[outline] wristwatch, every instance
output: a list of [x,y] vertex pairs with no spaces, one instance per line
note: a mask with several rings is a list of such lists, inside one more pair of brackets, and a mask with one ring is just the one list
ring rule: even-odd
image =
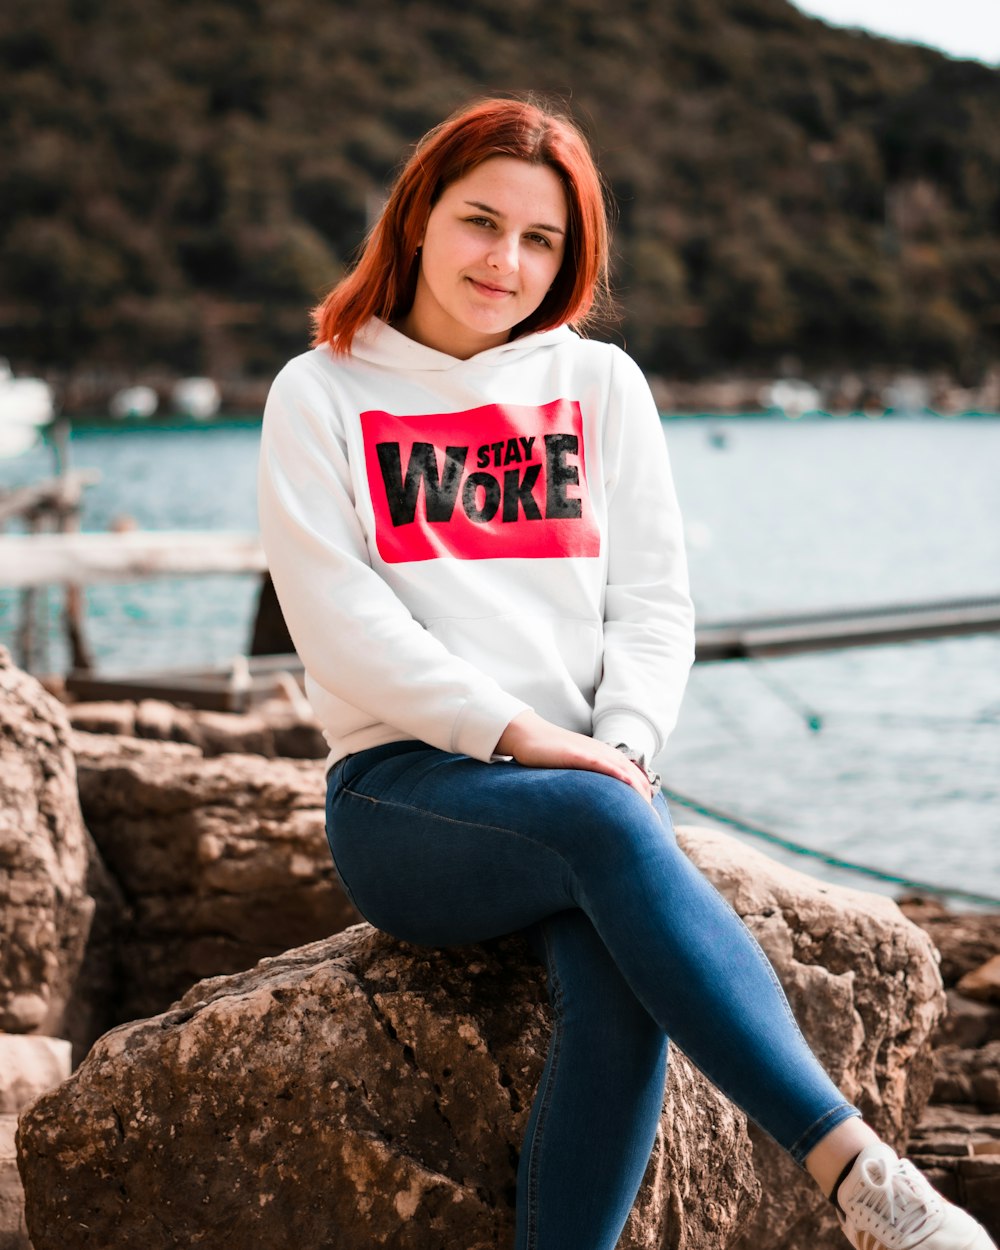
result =
[[624,743],[618,743],[615,748],[624,754],[629,760],[637,765],[645,775],[650,784],[654,796],[661,790],[661,777],[659,773],[651,769],[646,761],[644,753],[636,751]]

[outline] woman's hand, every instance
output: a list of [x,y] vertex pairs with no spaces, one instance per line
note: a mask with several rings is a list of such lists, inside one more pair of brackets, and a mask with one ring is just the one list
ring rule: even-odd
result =
[[616,778],[631,786],[648,802],[652,801],[651,785],[644,772],[613,746],[553,724],[529,709],[516,716],[506,727],[495,748],[497,754],[510,756],[523,765],[542,768],[568,768],[599,772]]

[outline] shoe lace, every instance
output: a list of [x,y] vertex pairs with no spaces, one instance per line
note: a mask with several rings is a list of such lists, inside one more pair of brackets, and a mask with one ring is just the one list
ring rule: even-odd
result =
[[933,1190],[926,1184],[907,1160],[898,1160],[893,1168],[883,1167],[875,1175],[869,1174],[858,1197],[858,1202],[891,1228],[898,1237],[907,1237],[923,1230],[925,1226],[941,1209]]

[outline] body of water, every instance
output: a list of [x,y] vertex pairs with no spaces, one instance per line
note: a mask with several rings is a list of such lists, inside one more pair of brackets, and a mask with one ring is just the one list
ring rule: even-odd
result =
[[[876,868],[1000,899],[1000,634],[756,661],[696,666],[680,723],[662,763],[666,785],[749,826]],[[666,429],[688,533],[693,593],[702,619],[1000,594],[1000,420],[671,420]],[[96,467],[103,478],[87,495],[84,529],[104,529],[124,515],[144,529],[254,529],[257,427],[249,424],[184,430],[77,431],[71,444],[73,468]],[[230,576],[91,587],[87,593],[87,637],[106,672],[221,662],[246,648],[257,594],[256,578]],[[0,465],[0,487],[34,480],[51,470],[51,452],[43,448]],[[867,888],[894,891],[894,887],[840,873],[814,860],[768,851],[807,872]],[[17,596],[0,588],[0,642],[13,647],[17,621]],[[60,596],[52,593],[49,668],[59,672],[68,662],[56,620]],[[677,806],[680,823],[703,823],[703,818]]]

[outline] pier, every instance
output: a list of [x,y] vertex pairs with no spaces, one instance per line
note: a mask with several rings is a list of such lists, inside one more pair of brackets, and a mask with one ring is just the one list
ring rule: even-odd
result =
[[[699,625],[696,630],[696,663],[753,659],[1000,631],[1000,597],[768,616]],[[303,668],[289,641],[286,653],[240,656],[225,665],[105,678],[89,672],[71,672],[66,679],[66,689],[79,699],[132,699],[155,697],[221,711],[243,711],[260,699],[272,696],[279,685],[287,695],[291,679],[301,686]],[[261,597],[262,611],[269,600],[269,577]]]
[[1000,630],[1000,597],[983,597],[885,606],[831,609],[806,613],[771,615],[721,622],[708,622],[697,627],[696,661],[705,662],[768,657],[980,633]]

